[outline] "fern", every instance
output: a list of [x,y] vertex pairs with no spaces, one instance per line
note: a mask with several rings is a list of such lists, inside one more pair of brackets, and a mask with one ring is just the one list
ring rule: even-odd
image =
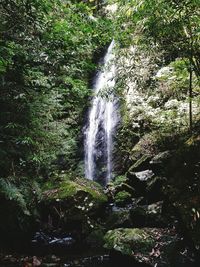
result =
[[23,195],[17,187],[13,184],[6,180],[1,178],[0,181],[0,194],[1,194],[8,200],[16,202],[16,204],[20,207],[24,214],[29,215],[30,215],[30,213],[27,208],[26,202]]

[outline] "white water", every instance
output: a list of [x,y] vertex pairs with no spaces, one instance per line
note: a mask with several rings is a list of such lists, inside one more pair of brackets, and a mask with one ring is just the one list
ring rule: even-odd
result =
[[114,60],[115,58],[113,50],[114,48],[114,42],[113,40],[108,49],[104,58],[102,70],[98,73],[94,86],[94,96],[92,100],[91,107],[89,113],[88,120],[88,124],[85,131],[85,175],[87,179],[94,180],[99,180],[96,175],[102,171],[98,170],[97,161],[105,159],[103,168],[106,169],[104,177],[104,185],[112,178],[112,159],[113,137],[114,130],[118,121],[117,110],[116,106],[117,106],[116,100],[112,92],[115,85],[115,67]]

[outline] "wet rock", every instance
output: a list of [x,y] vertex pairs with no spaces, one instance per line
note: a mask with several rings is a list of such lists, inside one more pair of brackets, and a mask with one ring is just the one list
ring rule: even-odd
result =
[[49,236],[41,232],[36,232],[31,242],[32,242],[32,245],[45,245],[49,243],[51,239]]
[[166,227],[169,225],[169,221],[167,216],[166,215],[163,211],[163,201],[158,202],[148,205],[139,205],[138,200],[137,198],[134,202],[124,207],[120,207],[114,206],[112,211],[109,215],[106,221],[105,225],[106,229],[112,229],[124,227],[126,228],[129,227],[159,227],[161,228]]
[[76,242],[75,241],[72,237],[64,237],[62,238],[53,238],[49,243],[49,245],[53,246],[57,245],[61,246],[65,246],[67,247],[72,245]]
[[162,164],[162,163],[170,158],[171,158],[172,154],[172,152],[170,151],[163,151],[165,152],[161,152],[154,157],[152,159],[150,162],[150,164]]
[[152,170],[144,170],[146,171],[135,172],[135,176],[141,181],[146,181],[153,177],[154,176],[154,172],[153,174]]
[[149,168],[150,164],[149,163],[151,159],[151,156],[147,155],[143,155],[139,157],[133,165],[129,168],[128,172],[131,173],[144,170],[145,169]]
[[185,248],[182,242],[173,229],[149,228],[141,228],[143,229],[135,228],[130,229],[124,228],[118,228],[120,229],[111,230],[106,233],[105,238],[105,248],[110,250],[119,252],[123,255],[128,255],[136,261],[141,263],[148,264],[151,266],[164,266],[168,267],[175,266],[177,262],[178,264],[182,263],[187,260],[187,257],[183,255]]
[[33,262],[32,263],[34,267],[41,266],[42,262],[42,260],[37,258],[36,256],[33,256]]
[[70,236],[60,237],[56,237],[50,236],[42,232],[36,232],[36,233],[33,239],[32,240],[32,245],[35,247],[64,247],[68,248],[74,245],[76,241],[75,240],[74,238]]
[[118,193],[122,191],[124,191],[128,192],[133,198],[136,194],[137,195],[134,188],[128,184],[123,182],[119,185],[109,184],[105,192],[106,192],[106,194],[111,196],[111,199],[114,199],[114,196]]

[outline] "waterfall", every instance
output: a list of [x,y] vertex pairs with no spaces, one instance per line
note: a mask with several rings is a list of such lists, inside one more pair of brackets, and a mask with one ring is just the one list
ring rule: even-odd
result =
[[112,41],[104,57],[103,62],[103,67],[98,73],[93,87],[94,95],[89,112],[87,125],[85,129],[85,142],[84,146],[85,156],[85,177],[91,180],[95,180],[100,182],[105,186],[112,177],[112,158],[113,138],[113,134],[118,120],[117,107],[117,100],[113,93],[113,89],[115,85],[115,66],[114,61],[115,57],[113,51],[115,46],[114,41]]

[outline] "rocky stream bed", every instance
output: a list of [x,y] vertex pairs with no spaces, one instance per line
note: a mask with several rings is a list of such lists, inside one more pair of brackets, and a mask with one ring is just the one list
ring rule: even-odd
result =
[[[104,188],[95,182],[79,178],[72,180],[66,179],[64,173],[59,179],[46,182],[41,197],[37,203],[37,216],[33,219],[32,237],[16,249],[7,248],[0,252],[0,266],[17,266],[21,267],[36,266],[73,266],[95,267],[104,266],[133,266],[180,267],[198,266],[200,240],[198,234],[200,224],[198,206],[199,200],[197,175],[199,171],[199,166],[197,160],[199,151],[197,144],[186,151],[187,157],[183,150],[181,155],[175,151],[164,151],[154,156],[146,155],[139,156],[125,175],[118,176]],[[194,189],[190,188],[191,183]]]

